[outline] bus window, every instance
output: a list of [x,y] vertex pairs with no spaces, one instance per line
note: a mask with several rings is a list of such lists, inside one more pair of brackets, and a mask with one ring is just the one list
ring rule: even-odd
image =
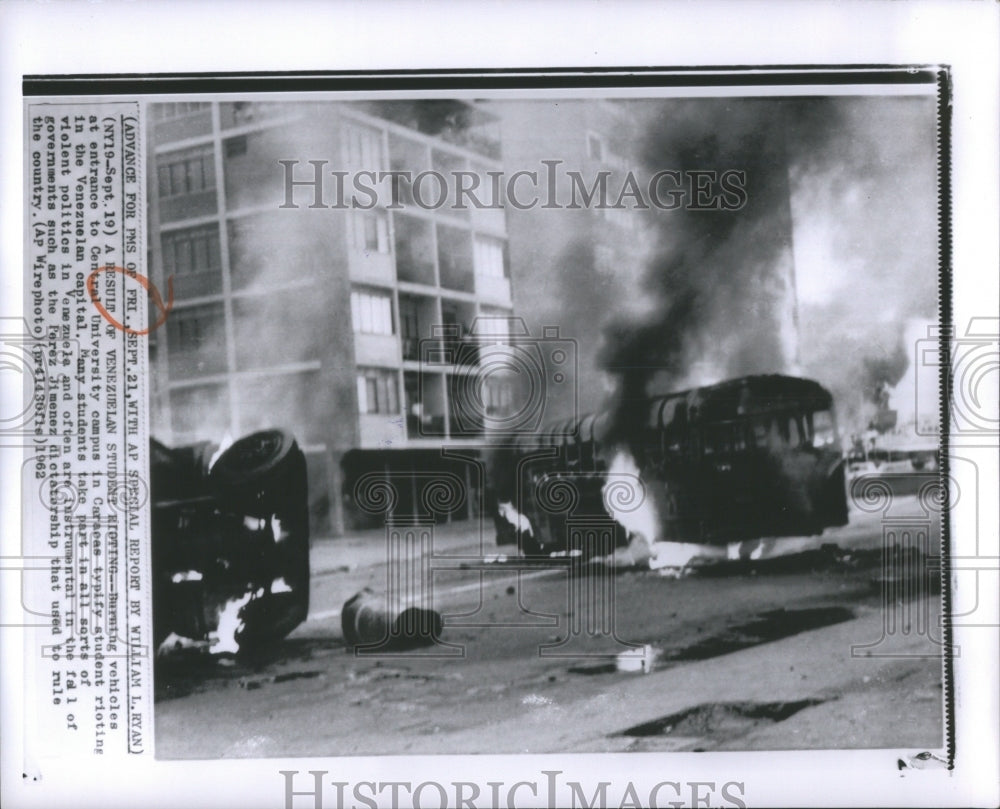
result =
[[687,436],[687,440],[684,445],[685,454],[692,462],[696,462],[700,456],[700,446],[701,436],[698,430],[692,429]]
[[704,439],[703,452],[705,456],[714,455],[729,455],[732,450],[732,425],[728,424],[718,424],[707,427],[704,431]]
[[769,422],[767,440],[767,445],[769,449],[778,449],[787,443],[787,424],[777,415],[770,418]]
[[683,452],[682,437],[681,432],[675,429],[665,430],[663,438],[665,443],[665,455],[673,460],[679,460]]
[[748,425],[741,423],[733,425],[734,433],[734,439],[733,448],[736,453],[744,453],[747,449],[747,429]]
[[579,444],[573,437],[569,436],[565,439],[564,449],[567,467],[571,469],[578,468],[580,459],[579,454]]
[[834,445],[836,438],[836,431],[832,413],[827,410],[811,413],[812,431],[812,445],[817,448],[828,447]]
[[718,453],[729,456],[732,452],[733,442],[733,425],[729,424],[724,424],[716,428],[716,445]]
[[789,445],[793,447],[798,447],[801,443],[800,431],[798,421],[798,417],[793,415],[789,417],[787,424],[788,424],[788,435]]
[[769,423],[767,417],[761,417],[754,420],[752,424],[753,434],[753,442],[756,447],[763,449],[768,448]]

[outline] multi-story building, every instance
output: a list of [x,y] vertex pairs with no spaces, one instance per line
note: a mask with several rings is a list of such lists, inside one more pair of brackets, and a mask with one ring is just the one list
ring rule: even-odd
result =
[[[559,326],[562,336],[576,343],[578,377],[547,402],[547,415],[556,419],[594,410],[606,403],[613,381],[602,369],[599,354],[608,317],[620,317],[644,300],[639,291],[651,241],[648,222],[641,211],[628,206],[614,207],[629,170],[643,175],[637,149],[646,120],[640,103],[610,99],[498,101],[491,107],[501,120],[504,170],[508,177],[519,171],[535,171],[544,181],[539,204],[528,210],[508,209],[508,226],[516,310],[534,334],[549,326]],[[599,190],[587,201],[586,191]],[[580,178],[574,188],[573,172]]]
[[[335,103],[273,103],[214,101],[149,105],[149,242],[151,279],[164,291],[171,276],[175,305],[151,341],[153,433],[172,444],[237,437],[262,427],[283,426],[295,433],[307,456],[314,527],[339,532],[352,518],[350,481],[367,470],[420,472],[441,465],[441,446],[482,444],[482,430],[460,417],[462,391],[477,372],[475,352],[458,352],[477,317],[501,326],[512,312],[506,221],[503,208],[418,204],[407,187],[371,176],[372,194],[352,194],[352,178],[359,173],[397,171],[477,174],[500,170],[500,133],[496,117],[476,104],[454,101]],[[502,381],[483,382],[482,399],[502,409],[507,395]],[[442,350],[432,368],[420,359],[432,338]],[[333,172],[346,172],[347,185],[342,195]]]
[[[657,394],[749,373],[798,372],[798,327],[789,196],[781,144],[771,144],[778,168],[752,163],[774,191],[759,198],[751,193],[739,213],[725,211],[721,217],[744,224],[736,239],[697,243],[705,226],[689,227],[704,214],[692,185],[698,172],[746,167],[744,161],[716,164],[713,131],[692,126],[690,116],[674,128],[668,100],[615,98],[563,98],[492,102],[501,123],[505,175],[531,171],[545,179],[539,204],[525,211],[510,206],[507,219],[516,311],[535,334],[547,326],[559,326],[563,338],[574,341],[578,360],[576,384],[564,386],[547,403],[547,412],[554,420],[601,408],[617,400],[619,380],[632,369],[607,348],[638,324],[656,322],[664,317],[663,277],[668,277],[665,259],[672,255],[684,261],[671,294],[696,296],[704,311],[696,328],[715,331],[712,339],[692,343],[698,353],[684,357],[683,371],[641,366],[648,393]],[[719,267],[731,268],[734,285],[742,285],[747,299],[727,309],[723,289],[707,290],[697,255]],[[678,177],[653,186],[661,202],[652,205],[651,178],[670,171]],[[675,210],[664,205],[678,188]]]

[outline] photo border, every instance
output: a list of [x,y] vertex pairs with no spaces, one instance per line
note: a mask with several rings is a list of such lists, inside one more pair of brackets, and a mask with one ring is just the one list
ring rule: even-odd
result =
[[[939,192],[945,200],[939,207],[939,220],[942,229],[940,235],[941,253],[939,273],[946,268],[950,271],[953,267],[952,236],[951,183],[952,179],[950,154],[947,148],[951,143],[951,131],[950,126],[946,126],[939,147],[948,157],[939,166]],[[949,760],[956,756],[955,764],[960,766],[962,755],[961,748],[956,749],[955,743],[956,727],[957,723],[961,722],[961,715],[956,717],[955,711],[954,694],[947,701],[948,722],[946,724],[947,747]],[[742,757],[755,759],[762,755],[774,755],[772,754],[741,754],[701,754],[703,758],[707,755],[727,762],[724,766],[731,767],[734,772],[738,770],[746,770],[745,765],[740,764],[735,757]],[[946,314],[950,317],[952,313],[952,276],[948,275],[942,286],[939,297],[939,303],[942,309],[942,314]],[[948,612],[950,605],[950,597],[951,567],[950,554],[944,554],[945,568],[942,574],[949,586],[942,589],[944,609]],[[191,786],[181,786],[177,793],[171,796],[170,804],[176,798],[180,799],[186,794],[188,798],[194,798],[195,802],[190,805],[210,805],[204,802],[206,795],[202,793],[191,793]],[[939,126],[943,115],[950,123],[951,119],[952,104],[955,99],[951,96],[952,88],[950,81],[947,88],[948,99],[941,109],[942,101],[939,96]],[[380,80],[387,79],[389,75],[418,73],[422,75],[427,74],[437,74],[441,72],[431,69],[422,69],[413,71],[378,71],[371,75],[378,75]],[[648,761],[653,757],[663,754],[629,754],[619,760],[626,766],[635,767],[639,766],[637,762],[644,758]],[[525,769],[536,772],[545,765],[539,766],[538,759],[543,757],[532,757],[519,762]],[[337,759],[323,760],[330,765],[331,775],[335,768],[343,770],[354,760]],[[949,688],[954,686],[955,673],[950,661],[945,663],[946,669],[945,678]],[[793,766],[796,761],[801,762],[801,755],[809,756],[810,752],[799,752],[792,754],[780,754],[788,760],[787,766]],[[207,775],[212,763],[200,762],[188,762],[192,771],[201,771]],[[11,159],[10,152],[19,150],[19,146],[13,146],[5,137],[4,148],[5,167]],[[946,460],[948,456],[948,450],[951,444],[947,429],[942,433],[942,444],[943,456]],[[950,400],[947,394],[947,386],[942,386],[941,392],[943,405],[946,414],[950,414]],[[857,758],[854,753],[862,753],[866,751],[837,751],[844,754],[842,758],[845,765],[849,766],[851,760]],[[267,759],[268,769],[273,766],[275,771],[290,763],[277,759]],[[951,537],[949,537],[946,544],[945,537],[949,534],[948,521],[942,524],[942,540],[946,548],[950,547]],[[251,772],[242,762],[237,762],[235,766],[229,768],[232,773]],[[962,801],[961,793],[955,794],[954,790],[948,789],[943,793],[958,802],[954,805],[959,805]],[[8,702],[8,696],[5,692],[4,701],[5,727],[5,740],[7,736]],[[224,798],[233,797],[232,804],[237,804],[241,798],[235,796],[238,790],[217,797]],[[7,757],[10,749],[10,745],[5,745],[4,762],[4,773],[9,773]],[[944,640],[949,647],[953,640],[950,625]],[[943,383],[948,381],[947,365],[943,365],[941,372]],[[306,769],[303,761],[294,760],[291,764],[298,769]],[[897,802],[890,796],[876,796],[875,800],[879,803],[878,797],[890,803]],[[532,69],[522,69],[514,73],[525,74],[533,74],[538,72]],[[703,68],[689,66],[680,69],[684,71],[697,72]],[[144,762],[134,770],[138,773],[144,771],[149,764]],[[781,70],[791,70],[794,66],[778,64],[774,66]],[[780,777],[786,767],[781,767],[776,771],[772,771],[772,776]],[[621,72],[623,68],[606,68],[607,72],[617,74]],[[486,71],[492,74],[504,73],[503,69],[493,68]],[[11,264],[7,262],[5,266],[14,266],[16,274],[20,272],[20,263]],[[5,660],[8,649],[8,638],[5,634],[4,641]],[[817,803],[830,803],[821,796],[816,794]],[[560,69],[544,68],[540,71],[547,73],[556,72]],[[950,348],[947,341],[943,341],[943,351],[948,352]],[[384,763],[390,766],[399,762],[391,758]],[[995,752],[996,738],[996,729],[991,740]],[[137,78],[142,75],[147,79],[151,78],[151,74],[132,74]],[[4,291],[7,292],[7,279],[8,271],[4,273],[5,283]],[[170,766],[165,768],[177,772],[184,771],[174,767]],[[751,793],[748,798],[752,806],[756,803]],[[401,765],[400,772],[405,773],[409,767]],[[7,213],[5,215],[5,229],[9,226]],[[9,252],[5,250],[4,259],[6,263]],[[341,71],[340,72],[355,75],[354,71]],[[410,778],[420,778],[411,771]],[[926,66],[932,62],[917,62]],[[946,475],[948,470],[946,465],[942,472]],[[230,803],[224,802],[216,805],[230,805]],[[203,78],[206,74],[193,74]],[[766,772],[768,768],[763,766],[762,771]],[[9,504],[5,500],[5,511]],[[695,768],[691,768],[688,772],[695,772]],[[5,106],[9,104],[9,99],[4,102]],[[959,443],[956,448],[960,448],[964,445]],[[901,790],[897,795],[908,792]],[[899,64],[888,66],[898,68]],[[29,74],[28,79],[33,75],[38,76],[39,74]],[[158,770],[161,762],[156,762]],[[793,793],[792,803],[796,800]],[[870,65],[859,65],[863,67],[870,67]],[[246,74],[234,74],[239,77]],[[991,175],[990,182],[992,183],[994,179]],[[297,76],[305,74],[292,73]],[[516,766],[512,773],[518,771]],[[921,790],[920,795],[927,794]],[[760,69],[759,66],[750,69]],[[992,234],[986,238],[992,239]],[[21,300],[18,295],[15,300]],[[994,789],[991,784],[988,789]],[[280,805],[276,799],[275,805]],[[100,94],[107,94],[106,90]],[[945,278],[940,274],[938,278]],[[7,524],[5,515],[5,529]],[[88,74],[92,77],[97,74]],[[176,764],[185,764],[183,761]],[[276,788],[275,795],[279,794]],[[995,683],[995,670],[993,675]],[[988,779],[989,772],[985,774]],[[587,71],[592,71],[588,66]],[[911,798],[915,796],[911,792]],[[501,768],[506,771],[506,767]],[[243,793],[244,795],[253,793]],[[316,73],[319,71],[310,71]]]

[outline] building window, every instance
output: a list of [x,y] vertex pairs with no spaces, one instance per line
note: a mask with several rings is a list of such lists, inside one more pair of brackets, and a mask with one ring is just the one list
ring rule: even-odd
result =
[[603,156],[603,144],[600,138],[596,135],[592,134],[588,134],[587,139],[587,150],[589,158],[596,160],[602,160]]
[[227,365],[223,325],[224,315],[222,303],[172,309],[167,321],[168,349],[170,372],[172,376],[188,376],[226,371]]
[[246,155],[248,150],[248,140],[246,135],[226,139],[224,142],[224,151],[227,158],[237,157]]
[[396,258],[397,277],[401,281],[431,285],[435,284],[434,238],[432,225],[427,221],[413,217],[396,214],[394,218],[394,250]]
[[352,290],[351,297],[352,320],[355,332],[366,334],[384,335],[388,336],[394,334],[392,311],[392,298],[391,293],[371,290]]
[[156,120],[164,120],[182,117],[207,110],[210,106],[209,102],[175,102],[167,103],[152,104],[153,115]]
[[[441,211],[451,216],[469,217],[471,205],[469,197],[458,198],[459,181],[457,174],[468,170],[465,158],[435,150],[432,153],[432,169],[443,178],[446,192]],[[427,182],[420,188],[426,200],[436,200],[440,192],[438,182]]]
[[445,435],[445,399],[442,385],[443,379],[440,375],[418,372],[404,372],[404,386],[406,413],[407,433],[410,439],[433,437],[441,437]]
[[383,161],[383,150],[382,135],[379,131],[355,125],[346,125],[344,132],[344,154],[346,164],[355,170],[380,171],[384,170]]
[[513,414],[514,392],[512,380],[493,375],[482,380],[482,398],[485,409],[485,414],[490,417],[504,417]]
[[398,377],[397,372],[389,369],[367,368],[359,368],[357,378],[358,406],[360,414],[399,414]]
[[400,314],[400,323],[402,343],[402,355],[405,360],[419,360],[420,322],[417,300],[400,296],[399,300]]
[[191,352],[201,350],[209,341],[209,335],[213,327],[212,319],[205,317],[205,313],[199,310],[181,310],[176,313],[173,319],[177,325],[177,338],[173,346],[175,350],[182,352]]
[[474,290],[472,242],[470,231],[439,225],[437,229],[437,239],[440,285],[451,289],[470,292]]
[[400,293],[399,300],[399,307],[400,329],[403,360],[418,360],[420,356],[420,346],[421,340],[430,339],[431,333],[430,325],[437,321],[437,304],[434,298],[423,296],[411,296]]
[[213,226],[164,233],[162,237],[163,259],[166,274],[188,275],[202,273],[217,273],[221,265],[218,228]]
[[158,189],[160,198],[168,198],[214,190],[216,183],[213,156],[208,150],[196,153],[185,153],[168,155],[161,158],[158,167]]
[[483,277],[498,278],[507,278],[506,254],[505,244],[502,240],[486,237],[476,236],[474,244],[474,262],[476,274]]
[[[407,171],[413,177],[430,168],[430,157],[427,147],[420,143],[392,135],[389,142],[389,150],[390,170],[395,171]],[[393,205],[414,206],[414,200],[411,183],[404,180],[393,184]],[[421,188],[425,195],[429,197],[430,189],[436,189],[436,184],[428,183]]]
[[476,335],[481,338],[493,339],[503,341],[510,338],[512,313],[508,310],[483,307],[476,321]]
[[351,212],[350,221],[350,241],[353,248],[371,253],[387,254],[389,250],[389,237],[388,218],[386,213],[380,210],[370,211],[355,210]]
[[448,397],[449,432],[452,437],[474,437],[482,435],[485,415],[484,404],[482,399],[481,382],[477,374],[451,374],[446,377]]
[[272,120],[283,116],[288,112],[289,106],[286,102],[255,102],[237,101],[220,103],[220,123],[224,129],[236,127],[267,120]]

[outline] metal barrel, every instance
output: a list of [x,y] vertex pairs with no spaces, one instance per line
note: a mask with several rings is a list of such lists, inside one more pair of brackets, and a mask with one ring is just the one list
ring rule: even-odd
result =
[[387,650],[432,644],[441,634],[443,627],[441,615],[432,609],[409,607],[396,614],[386,609],[386,601],[366,587],[348,600],[342,608],[341,621],[345,643],[350,646],[378,646]]

